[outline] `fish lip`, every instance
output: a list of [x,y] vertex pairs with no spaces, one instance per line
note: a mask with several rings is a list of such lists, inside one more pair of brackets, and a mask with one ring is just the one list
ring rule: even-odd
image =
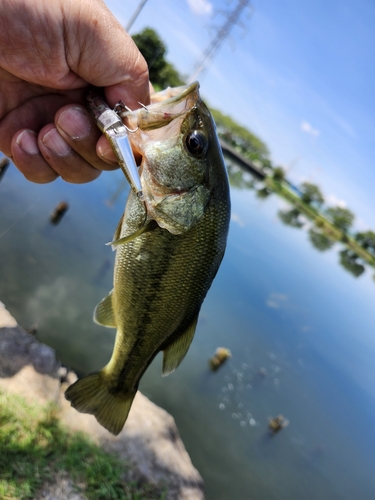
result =
[[179,87],[175,87],[176,90],[181,89],[183,89],[177,95],[170,98],[162,101],[159,103],[152,104],[148,107],[151,107],[158,104],[163,104],[163,105],[177,102],[185,98],[190,94],[194,92],[199,90],[200,86],[199,82],[197,81],[196,81],[188,85]]
[[[168,87],[167,89],[151,94],[151,103],[147,106],[143,106],[136,110],[123,112],[119,113],[121,118],[125,118],[136,115],[139,112],[143,110],[151,111],[156,110],[161,107],[175,104],[187,98],[191,94],[199,91],[200,85],[198,81],[196,81],[188,85],[177,87]],[[171,97],[153,102],[152,103],[153,98],[161,97],[168,92],[176,92],[176,94]]]

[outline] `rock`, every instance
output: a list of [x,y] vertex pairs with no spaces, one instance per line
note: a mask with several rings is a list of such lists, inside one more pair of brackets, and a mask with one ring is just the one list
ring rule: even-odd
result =
[[0,327],[7,327],[12,328],[17,326],[17,322],[6,309],[4,304],[0,301]]
[[56,358],[54,350],[38,341],[31,335],[21,328],[0,302],[0,389],[20,395],[29,401],[33,401],[44,404],[50,401],[58,401],[60,390],[59,371],[61,364]]
[[[145,481],[161,489],[167,488],[166,500],[204,500],[203,480],[193,465],[180,437],[174,419],[165,411],[157,406],[138,391],[124,429],[118,436],[113,436],[100,425],[93,416],[77,412],[64,397],[65,389],[78,378],[75,374],[66,370],[57,359],[54,350],[41,343],[20,327],[0,301],[0,388],[9,392],[21,395],[28,400],[37,401],[44,404],[50,401],[57,402],[61,422],[72,431],[82,431],[90,435],[93,440],[108,452],[114,453],[131,467],[127,467],[126,478],[130,481]],[[44,498],[53,499],[74,498],[72,484],[66,477],[57,484],[47,485]],[[59,496],[55,491],[65,491]]]
[[165,500],[204,500],[203,481],[200,475],[193,465],[180,437],[173,417],[152,402],[138,391],[134,401],[128,418],[123,430],[118,436],[114,436],[99,425],[93,416],[76,412],[61,394],[62,420],[66,426],[75,431],[82,431],[87,433],[108,452],[114,453],[127,463],[132,465],[130,472],[127,476],[128,481],[146,481],[158,487],[167,486],[168,492]]

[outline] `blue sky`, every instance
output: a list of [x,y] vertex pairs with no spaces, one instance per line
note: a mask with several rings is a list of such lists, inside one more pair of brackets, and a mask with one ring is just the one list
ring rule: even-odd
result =
[[[375,157],[375,29],[375,2],[371,0],[338,0],[301,2],[297,0],[253,0],[252,16],[249,9],[244,11],[241,20],[244,27],[236,26],[207,69],[198,78],[201,83],[202,94],[209,104],[220,109],[253,131],[268,145],[273,162],[287,168],[289,178],[296,183],[306,180],[319,184],[328,204],[346,206],[356,213],[355,229],[362,230],[375,227],[375,178],[373,161]],[[181,73],[187,76],[193,73],[195,65],[214,34],[212,27],[222,25],[225,19],[222,13],[233,9],[238,1],[214,0],[148,0],[130,31],[133,35],[148,25],[156,30],[168,47],[167,59],[174,64]],[[108,6],[125,27],[140,1],[140,0],[107,0]]]

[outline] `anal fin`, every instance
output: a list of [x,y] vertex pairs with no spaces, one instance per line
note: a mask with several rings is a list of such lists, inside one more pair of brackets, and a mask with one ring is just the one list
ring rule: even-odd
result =
[[176,369],[182,361],[186,354],[190,346],[194,336],[197,324],[198,319],[198,315],[197,315],[183,334],[179,337],[163,351],[163,360],[162,375],[164,376],[168,375]]

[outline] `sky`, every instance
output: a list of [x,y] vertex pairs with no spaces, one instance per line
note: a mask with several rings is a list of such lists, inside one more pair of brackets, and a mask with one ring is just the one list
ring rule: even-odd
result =
[[[375,2],[371,0],[318,0],[307,2],[296,0],[255,0],[242,12],[240,24],[235,26],[205,70],[198,76],[202,94],[207,103],[227,114],[259,136],[268,145],[273,163],[286,168],[288,178],[295,183],[309,181],[319,185],[328,205],[346,206],[356,214],[355,230],[375,229],[375,176],[373,163],[375,156]],[[197,64],[219,27],[224,24],[227,14],[235,8],[239,0],[148,0],[129,32],[133,35],[148,26],[156,30],[168,48],[166,58],[186,77],[192,75]],[[141,0],[106,0],[107,5],[119,20],[126,27]]]

